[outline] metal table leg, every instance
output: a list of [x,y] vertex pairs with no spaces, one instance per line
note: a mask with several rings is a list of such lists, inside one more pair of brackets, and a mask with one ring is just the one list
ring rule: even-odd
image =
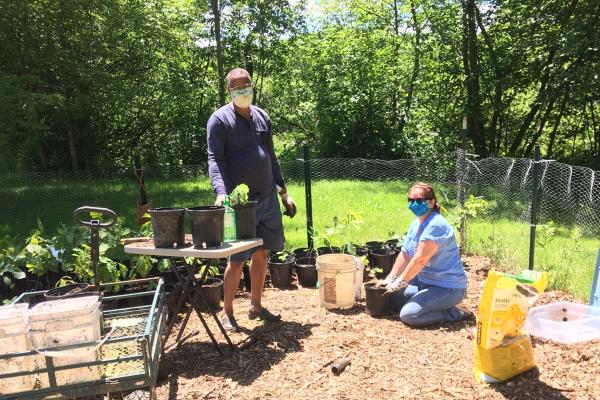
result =
[[[196,278],[194,272],[194,268],[198,263],[196,258],[192,266],[186,265],[187,276],[183,276],[177,269],[176,263],[170,258],[171,268],[176,276],[179,283],[182,284],[182,291],[180,295],[174,315],[178,315],[186,302],[191,306],[187,311],[176,338],[175,343],[170,348],[178,346],[194,334],[189,334],[182,338],[182,336],[189,320],[193,307],[210,339],[220,355],[224,355],[224,353],[202,314],[198,307],[199,300],[209,311],[226,340],[228,345],[234,351],[236,347],[223,327],[216,313],[208,305],[201,292],[201,286],[206,280],[208,272],[208,268],[206,268],[200,279]],[[166,331],[166,338],[168,338],[172,330],[174,323],[174,319],[169,322]],[[166,339],[163,345],[163,350],[166,343]],[[193,287],[193,293],[189,290]]]

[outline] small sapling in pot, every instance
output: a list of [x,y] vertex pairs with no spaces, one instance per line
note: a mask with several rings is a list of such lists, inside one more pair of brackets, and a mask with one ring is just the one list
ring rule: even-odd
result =
[[257,201],[249,201],[249,187],[245,184],[240,184],[234,189],[230,195],[231,206],[235,212],[235,218],[237,239],[252,239],[256,237],[256,213]]
[[288,252],[285,251],[281,252],[277,252],[269,258],[269,269],[271,277],[271,282],[274,287],[281,288],[289,288],[292,282],[292,271],[295,259],[294,255]]

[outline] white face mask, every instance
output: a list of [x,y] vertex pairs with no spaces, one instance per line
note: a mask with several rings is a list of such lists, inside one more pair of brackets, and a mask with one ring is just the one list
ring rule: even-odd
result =
[[245,88],[241,89],[231,90],[231,97],[234,104],[238,107],[244,109],[249,108],[252,103],[253,99],[253,88]]

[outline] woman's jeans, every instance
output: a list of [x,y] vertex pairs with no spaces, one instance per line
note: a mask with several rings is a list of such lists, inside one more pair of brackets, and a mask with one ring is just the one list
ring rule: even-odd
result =
[[392,294],[390,298],[390,306],[396,311],[400,311],[399,316],[402,322],[410,326],[417,327],[421,327],[447,321],[456,321],[461,319],[461,312],[455,307],[466,295],[467,290],[460,288],[446,288],[419,283],[417,278],[414,278],[405,289]]

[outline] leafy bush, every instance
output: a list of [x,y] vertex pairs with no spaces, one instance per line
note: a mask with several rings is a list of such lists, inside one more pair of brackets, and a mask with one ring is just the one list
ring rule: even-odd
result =
[[[34,277],[41,278],[52,272],[62,277],[57,281],[49,280],[48,285],[62,286],[77,281],[89,283],[94,281],[93,265],[91,260],[90,231],[85,227],[78,225],[61,225],[52,236],[45,234],[43,224],[39,220],[37,226],[21,244],[16,238],[5,235],[0,237],[0,276],[5,286],[14,291],[15,280],[24,279],[29,275]],[[100,230],[100,237],[98,274],[101,282],[117,282],[123,279],[145,278],[155,265],[163,273],[168,267],[168,261],[146,256],[129,256],[124,253],[120,240],[125,237],[134,236],[149,236],[151,223],[143,224],[138,232],[124,226],[121,217],[114,226],[108,229]]]
[[3,248],[0,253],[0,276],[2,277],[4,284],[10,289],[14,288],[14,281],[18,279],[24,279],[26,276],[25,272],[20,269],[18,265],[21,263],[24,257],[14,246]]

